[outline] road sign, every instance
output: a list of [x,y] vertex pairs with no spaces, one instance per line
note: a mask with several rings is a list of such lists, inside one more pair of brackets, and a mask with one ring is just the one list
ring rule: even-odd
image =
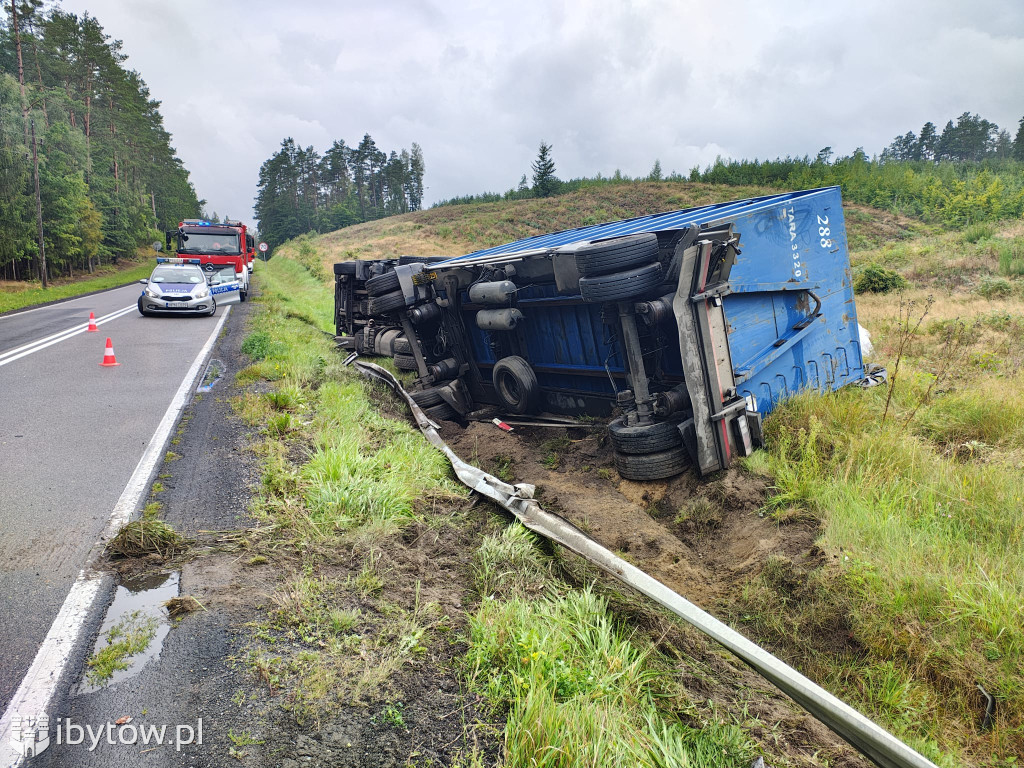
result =
[[261,252],[265,253],[268,251],[268,247],[267,243],[263,242],[259,242],[258,248]]

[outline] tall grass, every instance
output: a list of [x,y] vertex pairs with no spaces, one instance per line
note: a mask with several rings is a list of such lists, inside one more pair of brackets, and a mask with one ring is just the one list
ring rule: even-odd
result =
[[[1003,755],[1024,747],[1024,563],[1024,475],[1013,465],[957,453],[966,442],[1015,450],[1022,446],[1024,415],[1019,381],[1005,382],[999,397],[995,385],[939,396],[907,425],[898,417],[914,410],[922,385],[910,381],[896,392],[897,418],[882,421],[884,389],[797,396],[778,409],[766,423],[767,469],[774,477],[777,495],[769,503],[777,509],[803,509],[824,521],[820,545],[828,552],[842,553],[833,587],[849,598],[853,636],[870,654],[861,660],[843,659],[860,672],[818,666],[847,693],[887,717],[897,708],[872,705],[882,694],[873,681],[898,679],[923,694],[930,715],[912,722],[906,711],[892,724],[896,730],[950,747],[978,742],[979,684],[998,698],[998,708],[992,741]],[[773,612],[785,594],[776,589],[775,601],[762,604],[760,610]],[[887,664],[897,671],[881,674]]]

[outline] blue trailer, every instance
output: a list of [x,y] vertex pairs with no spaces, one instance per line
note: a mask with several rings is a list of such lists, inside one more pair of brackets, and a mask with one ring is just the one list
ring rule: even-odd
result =
[[839,188],[832,187],[716,204],[543,235],[450,259],[344,263],[335,266],[339,342],[360,352],[393,355],[398,366],[417,371],[417,397],[439,418],[459,418],[487,403],[516,414],[545,412],[619,414],[609,425],[617,469],[625,477],[648,480],[673,475],[692,462],[703,475],[728,466],[735,456],[748,454],[759,443],[761,419],[782,399],[803,389],[831,390],[865,377]]

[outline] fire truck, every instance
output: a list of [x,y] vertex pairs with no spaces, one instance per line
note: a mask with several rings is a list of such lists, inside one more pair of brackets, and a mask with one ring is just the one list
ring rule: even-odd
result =
[[178,230],[165,232],[167,252],[173,248],[178,257],[191,259],[198,258],[204,271],[210,275],[216,272],[233,272],[241,287],[240,299],[245,302],[249,288],[249,280],[255,253],[255,242],[253,236],[247,234],[246,225],[240,222],[216,223],[198,219],[187,219],[179,223]]

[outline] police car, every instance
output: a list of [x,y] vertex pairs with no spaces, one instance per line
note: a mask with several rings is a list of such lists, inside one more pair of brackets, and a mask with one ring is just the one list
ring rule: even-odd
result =
[[240,284],[234,279],[233,266],[230,280],[225,280],[220,271],[216,271],[207,276],[203,270],[198,259],[158,258],[156,267],[148,280],[140,280],[146,287],[138,301],[139,312],[144,316],[163,314],[187,314],[214,315],[219,303],[234,303],[239,300]]

